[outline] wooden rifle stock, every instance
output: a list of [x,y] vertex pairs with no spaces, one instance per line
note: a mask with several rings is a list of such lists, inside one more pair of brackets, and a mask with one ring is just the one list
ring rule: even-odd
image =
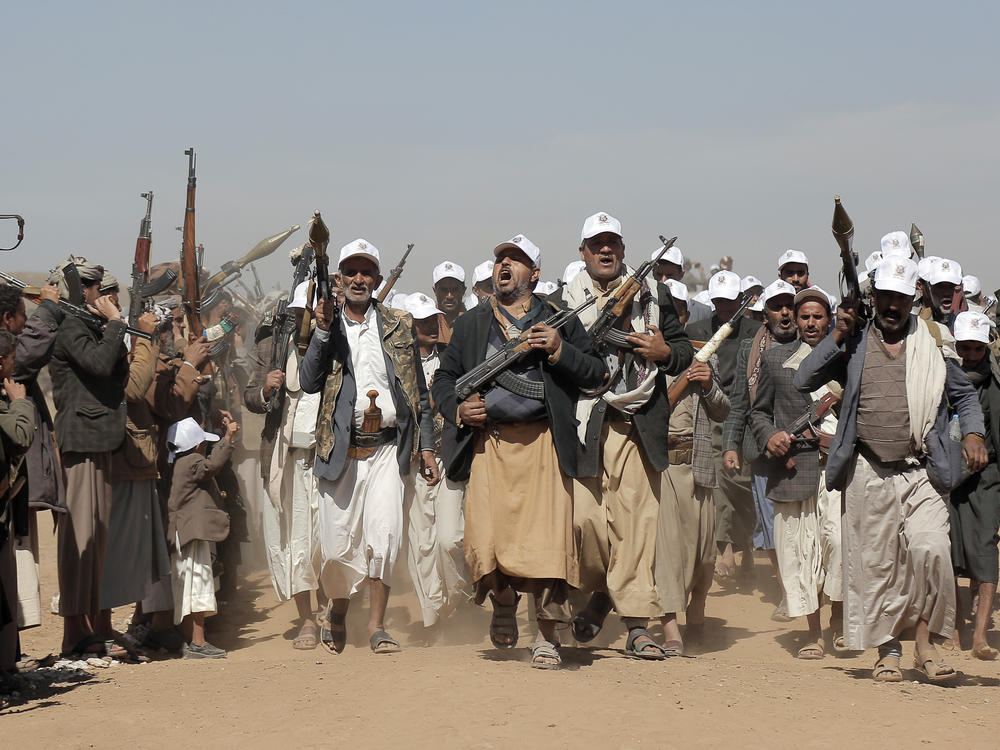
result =
[[408,243],[407,248],[399,263],[393,268],[382,290],[376,299],[380,303],[384,302],[389,293],[402,274],[407,258],[415,244],[413,243]]
[[[183,226],[181,256],[180,260],[183,289],[182,303],[184,307],[189,339],[196,339],[204,333],[204,327],[200,315],[201,291],[200,283],[198,251],[195,242],[196,155],[192,146],[183,152],[189,157],[189,170],[186,197],[186,205]],[[202,365],[201,372],[205,376],[215,371],[210,359]]]

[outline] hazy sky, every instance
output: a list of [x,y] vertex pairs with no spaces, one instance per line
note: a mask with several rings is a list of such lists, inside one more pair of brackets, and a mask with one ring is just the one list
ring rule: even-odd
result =
[[[198,151],[197,233],[211,270],[320,208],[333,233],[331,251],[362,235],[382,250],[384,269],[393,266],[408,241],[417,243],[399,288],[428,289],[431,265],[447,257],[472,269],[499,242],[523,232],[543,249],[543,278],[554,278],[575,255],[583,218],[602,209],[622,219],[629,258],[648,257],[658,234],[676,235],[685,254],[709,263],[732,253],[737,271],[774,279],[776,256],[787,248],[803,249],[812,259],[813,280],[831,289],[838,260],[829,228],[835,192],[840,194],[857,227],[856,246],[865,256],[885,232],[918,222],[930,253],[954,257],[992,289],[999,285],[994,218],[1000,189],[998,3],[862,2],[788,3],[524,2],[335,3],[271,2],[70,3],[36,0],[5,7],[0,62],[5,77],[0,108],[0,212],[26,216],[26,240],[0,261],[5,270],[46,270],[71,251],[103,263],[126,283],[147,189],[154,189],[153,262],[178,257],[189,145]],[[305,240],[304,228],[261,266],[266,287],[291,279],[286,251]],[[0,221],[0,246],[12,244],[14,224]]]

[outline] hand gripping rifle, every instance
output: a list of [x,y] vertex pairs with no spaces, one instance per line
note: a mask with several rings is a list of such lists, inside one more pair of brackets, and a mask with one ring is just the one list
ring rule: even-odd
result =
[[656,256],[640,265],[618,288],[613,296],[607,301],[598,317],[588,329],[596,349],[600,349],[607,343],[622,349],[632,349],[633,345],[627,339],[628,334],[615,327],[619,319],[630,311],[633,300],[642,288],[646,277],[663,255],[677,240],[676,236],[669,240],[660,235],[663,246]]
[[[753,301],[750,295],[744,295],[739,307],[732,317],[720,327],[710,339],[698,348],[693,360],[703,363],[708,363],[719,347],[732,333],[739,321]],[[672,382],[668,389],[668,400],[672,409],[685,393],[690,383],[686,376],[680,375]]]
[[289,237],[301,227],[293,224],[290,228],[261,240],[245,255],[241,258],[223,263],[221,270],[207,280],[202,290],[202,304],[207,310],[212,307],[219,292],[223,287],[235,281],[239,278],[244,267],[271,254]]
[[854,306],[857,311],[859,323],[871,318],[868,302],[862,296],[857,270],[858,262],[858,256],[853,250],[854,225],[843,206],[839,195],[834,197],[835,205],[832,223],[832,233],[839,246],[842,263],[841,280],[841,295],[845,306]]
[[402,273],[408,256],[414,246],[414,243],[409,243],[406,250],[399,263],[392,269],[388,278],[382,290],[377,297],[377,302],[383,303],[396,282],[400,277]]
[[[314,253],[312,246],[304,245],[295,260],[291,291],[288,297],[279,301],[272,328],[272,352],[269,371],[280,370],[284,372],[286,368],[290,343],[295,333],[295,316],[288,308],[297,288],[308,276]],[[271,412],[280,405],[284,388],[275,388],[265,406],[267,411]]]
[[[812,446],[811,442],[803,437],[806,430],[811,430],[818,435],[818,425],[822,420],[841,400],[841,396],[828,392],[820,400],[816,401],[788,426],[783,429],[792,436],[792,448],[799,445]],[[792,470],[795,466],[795,460],[789,454],[785,463],[785,469]],[[776,458],[771,452],[765,449],[766,454],[768,458]]]
[[330,238],[330,231],[322,219],[320,211],[316,210],[310,222],[309,233],[309,244],[314,255],[315,268],[307,290],[306,305],[297,343],[298,351],[304,355],[309,343],[313,313],[313,299],[320,303],[330,298],[329,275],[327,249]]
[[132,284],[130,292],[128,319],[130,326],[137,327],[139,318],[149,307],[147,300],[164,292],[178,277],[175,271],[168,269],[153,282],[149,282],[149,271],[151,240],[151,210],[153,198],[153,190],[140,194],[147,202],[146,213],[141,222],[136,244],[132,273]]
[[[531,350],[528,340],[530,329],[521,332],[518,336],[510,338],[502,349],[459,378],[456,382],[455,390],[458,401],[462,402],[473,394],[482,391],[493,380],[511,366],[524,358]],[[558,329],[577,318],[579,314],[597,301],[597,297],[591,297],[573,310],[561,309],[550,316],[539,324]]]
[[[58,307],[65,313],[77,317],[94,330],[100,332],[107,323],[106,319],[92,312],[83,306],[74,304],[64,299],[60,298],[57,303]],[[41,290],[5,272],[0,271],[0,279],[11,285],[20,289],[23,296],[37,302],[41,301]],[[148,340],[152,340],[152,335],[131,326],[126,326],[126,333],[135,336]]]

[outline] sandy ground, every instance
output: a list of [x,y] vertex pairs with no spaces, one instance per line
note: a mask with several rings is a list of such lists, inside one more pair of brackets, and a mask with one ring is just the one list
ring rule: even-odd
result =
[[[43,685],[0,709],[0,732],[4,747],[84,748],[205,747],[438,747],[442,748],[569,747],[659,748],[676,746],[819,747],[914,747],[952,743],[963,748],[1000,746],[996,716],[1000,698],[1000,662],[976,662],[965,652],[948,656],[961,675],[950,687],[922,684],[911,667],[912,643],[904,644],[904,683],[878,685],[869,679],[875,653],[807,662],[792,658],[802,641],[804,623],[773,623],[774,585],[765,561],[758,560],[759,587],[744,591],[712,589],[707,636],[695,657],[647,663],[625,658],[623,629],[613,615],[595,647],[563,647],[564,670],[549,672],[529,668],[527,649],[494,650],[487,637],[488,612],[470,605],[450,619],[435,643],[428,644],[405,571],[394,588],[387,624],[405,648],[398,656],[374,656],[367,649],[365,601],[359,599],[349,619],[350,644],[342,655],[292,650],[294,604],[278,604],[265,572],[245,575],[238,596],[211,622],[210,640],[231,651],[225,661],[163,660],[141,665],[118,665]],[[61,622],[47,613],[42,627],[22,633],[25,653],[37,657],[59,650]],[[53,539],[43,532],[43,600],[47,603],[56,590]],[[522,611],[520,646],[530,643],[532,634]],[[998,633],[990,633],[993,646],[1000,646]],[[116,624],[129,612],[115,611]]]

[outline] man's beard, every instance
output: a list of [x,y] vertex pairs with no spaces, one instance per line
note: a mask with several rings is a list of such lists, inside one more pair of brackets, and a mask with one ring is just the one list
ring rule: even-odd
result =
[[523,297],[529,290],[529,282],[526,280],[515,285],[511,290],[504,292],[497,290],[495,294],[497,301],[503,304],[509,304],[517,301]]

